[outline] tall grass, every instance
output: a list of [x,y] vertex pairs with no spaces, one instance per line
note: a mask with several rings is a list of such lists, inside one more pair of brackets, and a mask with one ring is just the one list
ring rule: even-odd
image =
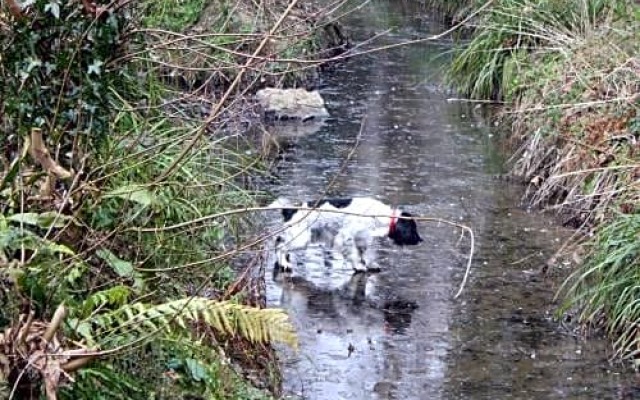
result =
[[589,251],[584,260],[584,264],[572,274],[565,284],[566,294],[569,300],[565,303],[565,309],[576,306],[579,308],[579,318],[581,322],[594,326],[604,325],[608,334],[613,338],[616,351],[619,356],[632,360],[640,358],[640,213],[631,215],[620,215],[610,223],[600,229],[596,235],[588,244]]
[[502,116],[512,129],[514,142],[519,145],[512,159],[512,172],[527,181],[526,198],[532,206],[547,207],[557,212],[563,223],[596,234],[587,244],[588,255],[564,285],[561,294],[565,300],[564,310],[572,308],[578,311],[581,322],[604,329],[612,338],[617,354],[625,358],[637,360],[640,353],[640,277],[638,265],[640,250],[638,236],[640,232],[638,170],[640,159],[637,143],[640,132],[640,71],[640,15],[638,7],[624,1],[590,1],[586,0],[528,1],[500,0],[495,7],[475,24],[477,34],[457,56],[447,78],[461,91],[475,98],[504,99],[510,107]]
[[454,58],[452,65],[446,75],[448,82],[463,94],[475,99],[501,99],[510,88],[518,85],[518,76],[526,67],[532,53],[550,55],[559,54],[571,47],[574,42],[588,34],[599,23],[604,19],[612,17],[617,13],[623,13],[628,2],[619,0],[500,0],[486,13],[471,23],[476,33],[469,43],[464,45]]

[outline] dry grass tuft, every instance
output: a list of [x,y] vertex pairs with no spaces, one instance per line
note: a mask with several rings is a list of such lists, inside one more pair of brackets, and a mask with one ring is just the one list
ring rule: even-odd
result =
[[627,206],[615,208],[616,204],[637,203],[638,199],[640,164],[639,142],[640,136],[640,36],[637,29],[624,31],[609,27],[585,39],[565,56],[551,61],[543,57],[521,87],[522,93],[510,114],[516,135],[522,140],[522,144],[514,156],[514,173],[524,177],[529,184],[527,194],[532,204],[538,206],[551,205],[563,215],[565,222],[578,226],[584,223],[600,223],[610,218],[613,211],[629,211]]

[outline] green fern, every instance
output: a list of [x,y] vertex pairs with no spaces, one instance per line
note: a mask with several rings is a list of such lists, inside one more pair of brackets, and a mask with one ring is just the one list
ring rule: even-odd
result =
[[281,342],[297,349],[297,337],[286,313],[279,309],[260,309],[224,301],[217,301],[199,297],[176,300],[157,305],[151,305],[140,303],[125,305],[114,311],[93,317],[88,323],[92,325],[91,337],[85,337],[88,341],[104,345],[112,345],[125,342],[133,337],[139,338],[157,332],[173,332],[176,328],[188,333],[188,323],[200,321],[206,323],[219,332],[231,335],[239,335],[255,343]]
[[6,381],[5,382],[4,377],[2,377],[3,379],[1,380],[0,381],[0,399],[10,398],[9,397],[10,393],[8,385]]
[[[74,256],[75,254],[73,250],[66,246],[49,240],[44,239],[32,231],[22,227],[10,225],[9,222],[15,223],[20,222],[24,223],[27,219],[26,214],[19,214],[7,217],[0,215],[0,252],[8,254],[15,250],[22,249],[37,251],[44,255],[63,255]],[[34,218],[36,217],[28,216]]]
[[131,288],[123,285],[117,285],[117,286],[91,294],[83,303],[81,308],[83,316],[88,316],[97,309],[101,307],[111,306],[120,307],[124,306],[127,303],[132,292]]
[[144,383],[135,377],[136,376],[121,373],[111,365],[107,363],[99,363],[79,370],[75,376],[75,384],[62,387],[59,393],[61,400],[72,399],[84,399],[101,400],[127,398],[132,399],[140,399],[147,398],[144,389]]

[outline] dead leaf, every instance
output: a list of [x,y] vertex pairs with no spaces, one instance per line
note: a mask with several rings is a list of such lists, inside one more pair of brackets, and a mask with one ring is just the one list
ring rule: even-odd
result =
[[72,177],[72,173],[61,166],[52,158],[44,143],[42,135],[42,130],[38,128],[33,128],[31,131],[31,141],[30,154],[46,171],[62,179],[68,179]]
[[530,184],[534,185],[535,186],[540,186],[543,180],[543,178],[537,175],[530,180]]

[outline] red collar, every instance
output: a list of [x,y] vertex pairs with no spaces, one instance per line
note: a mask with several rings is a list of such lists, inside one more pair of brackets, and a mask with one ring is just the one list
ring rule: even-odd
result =
[[397,224],[398,217],[396,215],[396,209],[392,210],[392,214],[390,219],[389,230],[389,235],[392,235],[395,231]]

